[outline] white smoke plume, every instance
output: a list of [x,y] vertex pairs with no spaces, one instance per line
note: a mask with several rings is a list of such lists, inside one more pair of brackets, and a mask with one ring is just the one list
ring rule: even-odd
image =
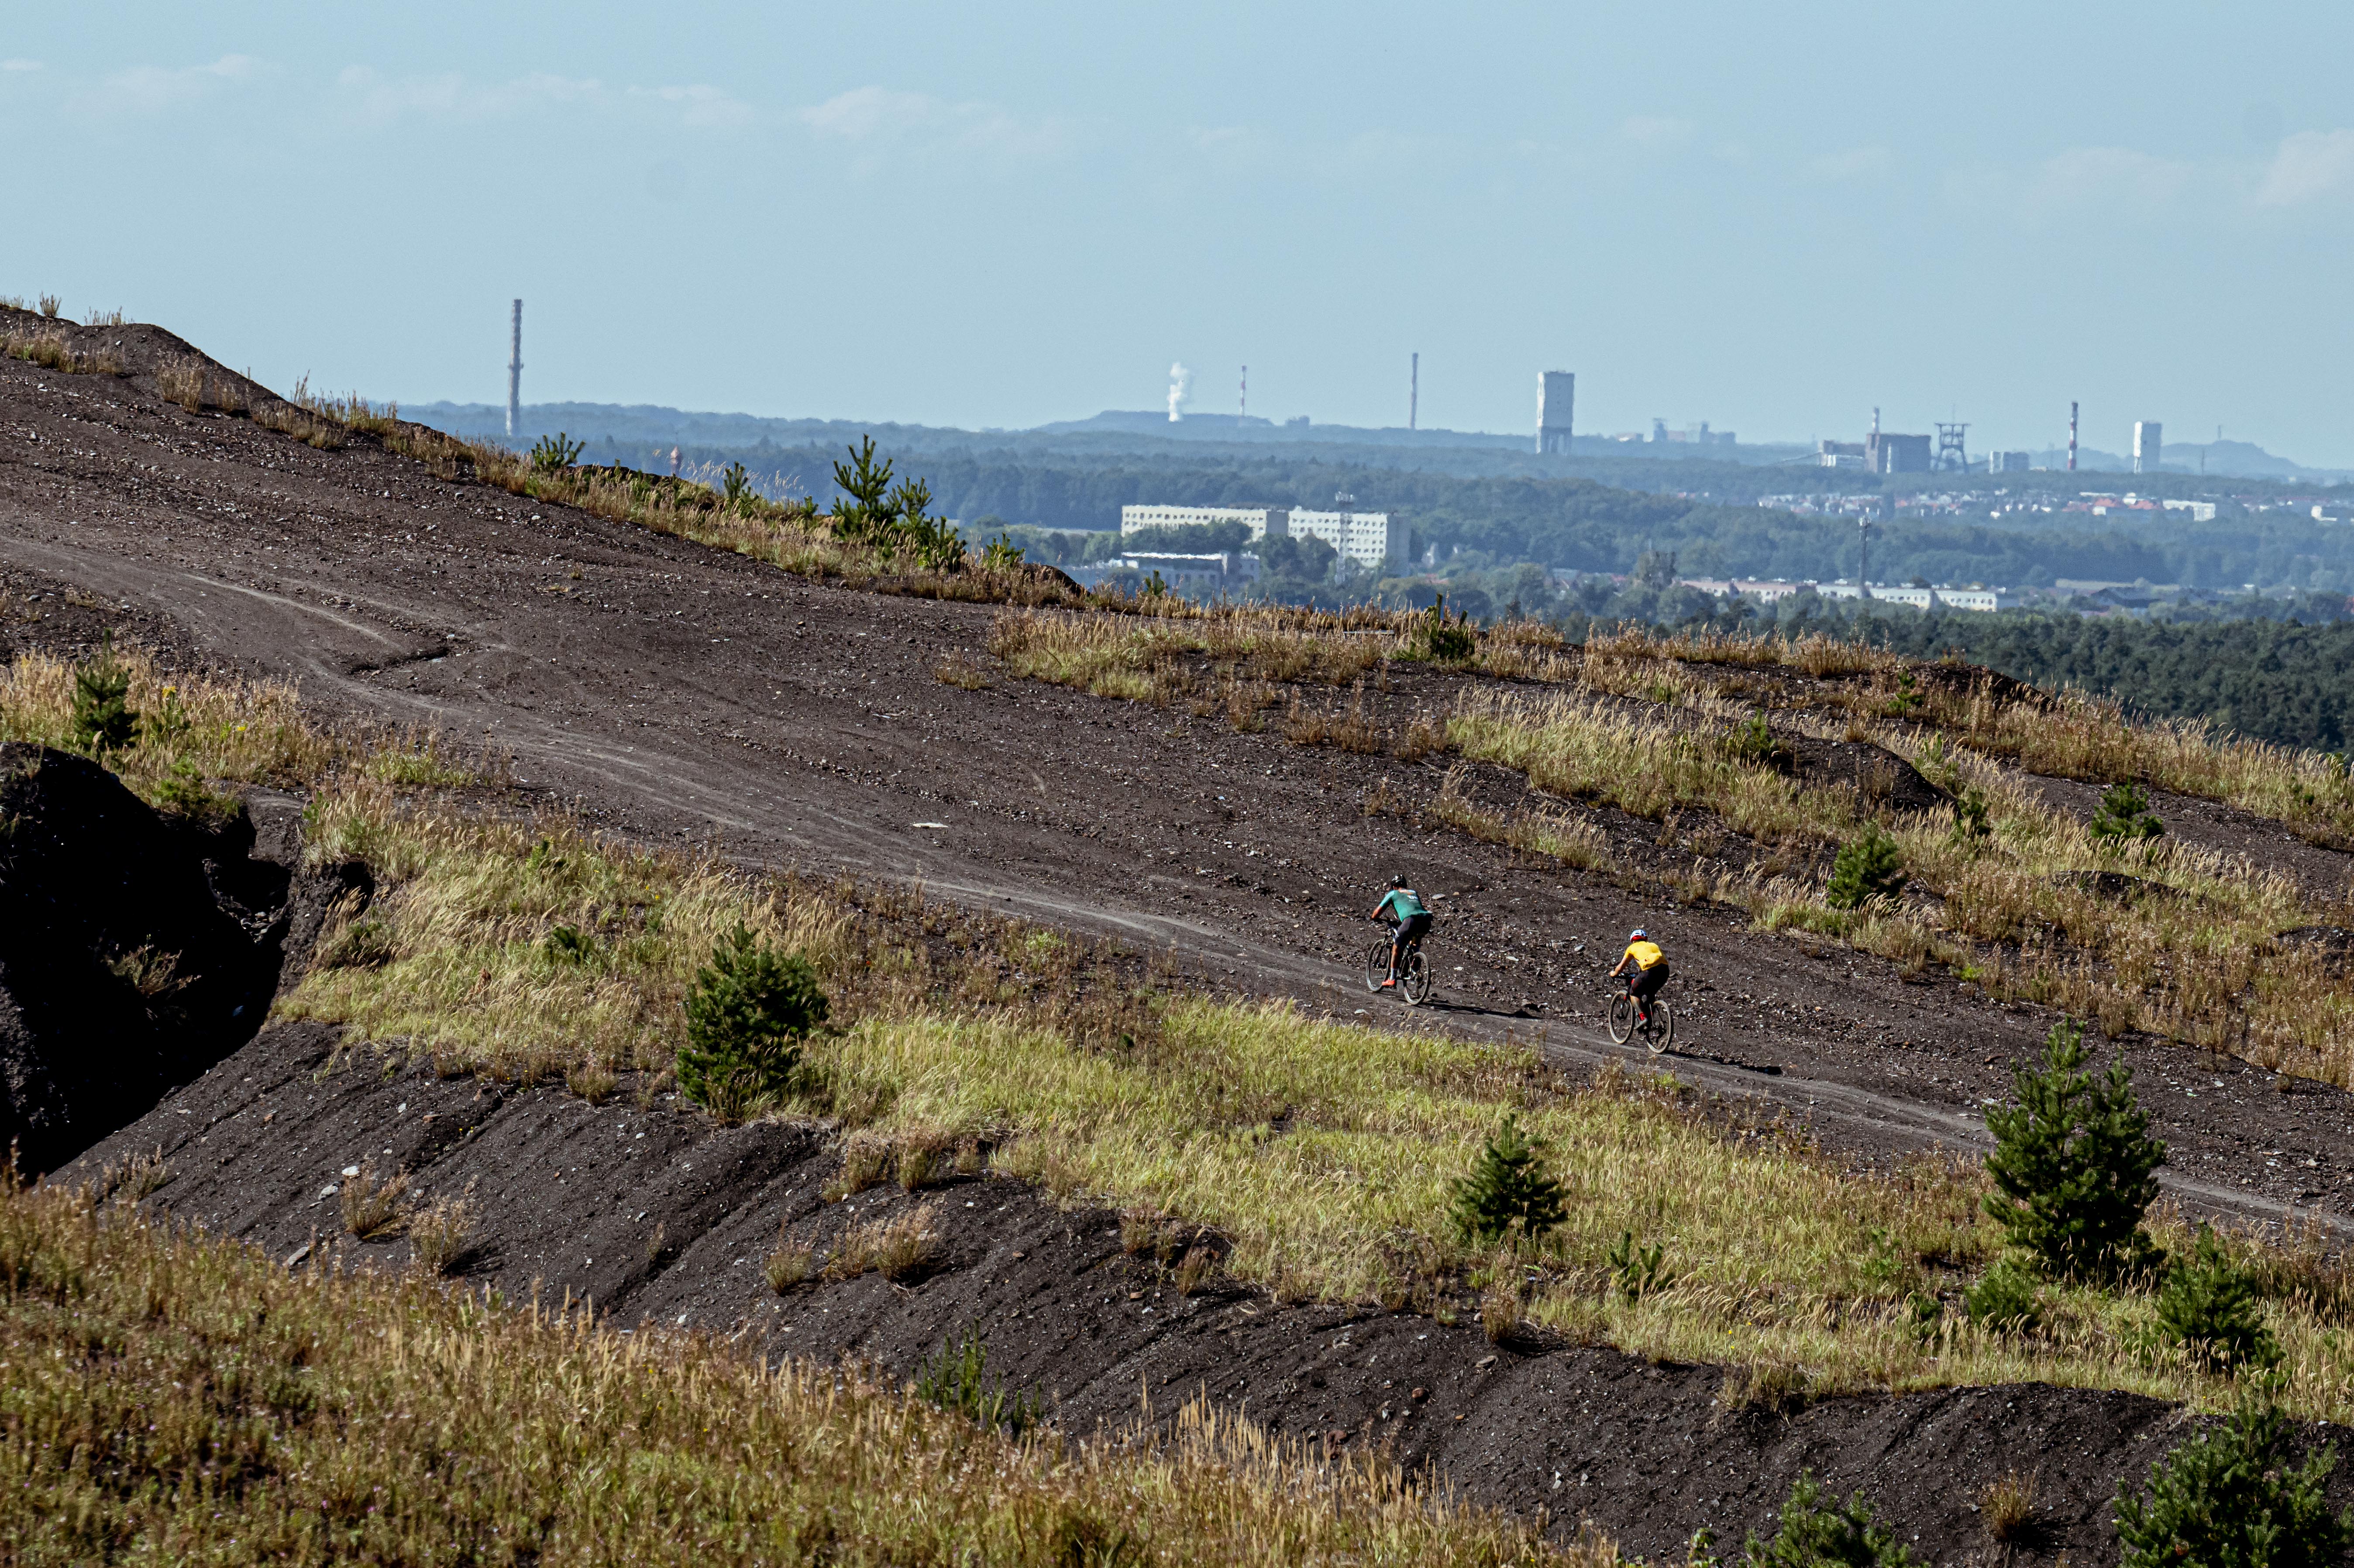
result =
[[1182,363],[1172,363],[1170,374],[1171,380],[1167,397],[1168,418],[1171,422],[1178,422],[1182,418],[1182,406],[1190,400],[1190,390],[1192,373]]

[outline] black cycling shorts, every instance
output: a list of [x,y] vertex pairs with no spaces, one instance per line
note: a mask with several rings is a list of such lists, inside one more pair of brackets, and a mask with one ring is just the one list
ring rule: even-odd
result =
[[1631,990],[1636,996],[1647,1000],[1658,991],[1666,982],[1670,976],[1669,964],[1664,960],[1648,969],[1639,969],[1631,980]]
[[1418,940],[1428,933],[1432,925],[1432,916],[1430,913],[1425,912],[1408,917],[1400,924],[1393,940],[1401,944]]

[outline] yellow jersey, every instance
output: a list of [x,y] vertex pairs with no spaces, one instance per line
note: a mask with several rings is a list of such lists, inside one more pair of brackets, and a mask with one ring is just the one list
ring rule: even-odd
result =
[[1634,959],[1641,969],[1647,970],[1656,967],[1664,961],[1664,953],[1657,944],[1648,940],[1630,943],[1624,957]]

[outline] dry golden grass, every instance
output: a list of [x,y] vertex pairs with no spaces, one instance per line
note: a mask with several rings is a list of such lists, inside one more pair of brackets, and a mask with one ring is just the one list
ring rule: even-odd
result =
[[281,1269],[252,1248],[95,1206],[86,1192],[0,1186],[0,1361],[9,1372],[0,1534],[23,1562],[715,1563],[796,1562],[1185,1564],[1217,1562],[1609,1565],[1617,1556],[1597,1539],[1559,1552],[1525,1525],[1463,1507],[1374,1456],[1331,1459],[1202,1404],[1186,1407],[1168,1434],[1079,1444],[1049,1428],[1015,1439],[840,1369],[761,1360],[700,1334],[599,1331],[584,1313],[497,1307],[426,1277]]
[[[1413,1303],[1440,1313],[1462,1311],[1500,1278],[1498,1260],[1456,1245],[1445,1223],[1447,1187],[1507,1109],[1551,1147],[1574,1199],[1570,1224],[1511,1263],[1527,1319],[1651,1355],[1804,1370],[1823,1389],[2035,1378],[2212,1400],[2223,1386],[2200,1372],[2137,1350],[2155,1308],[2147,1298],[2055,1289],[2040,1335],[1996,1336],[1946,1312],[1925,1339],[1906,1301],[1922,1287],[1948,1293],[1992,1255],[1975,1167],[1923,1161],[1884,1176],[1855,1176],[1787,1135],[1726,1134],[1668,1086],[1612,1075],[1581,1086],[1547,1069],[1535,1054],[1322,1023],[1285,1007],[1217,1005],[1147,983],[1143,969],[1063,936],[854,885],[769,885],[709,862],[600,841],[561,817],[489,821],[353,765],[318,790],[307,821],[311,855],[366,860],[380,890],[365,943],[335,936],[285,1011],[354,1024],[356,1038],[454,1070],[556,1077],[599,1064],[663,1073],[678,1044],[679,997],[719,933],[738,922],[811,958],[835,1002],[835,1031],[811,1039],[801,1107],[828,1111],[857,1129],[844,1158],[871,1185],[901,1170],[903,1151],[995,1149],[994,1167],[1075,1202],[1107,1202],[1224,1234],[1232,1273],[1287,1298]],[[2267,1317],[2287,1352],[2288,1398],[2308,1414],[2354,1416],[2354,1351],[2339,1342],[2354,1296],[2344,1265],[2306,1237],[2282,1247],[2235,1242],[2265,1290]],[[2280,918],[2285,885],[2171,846],[2133,862],[2148,892],[2121,916],[2064,905],[2056,916],[2086,940],[2096,918],[2179,942],[2229,919]],[[2043,873],[2082,850],[2081,830],[1997,792],[1991,844],[1939,863],[1935,822],[1915,825],[1920,864],[1989,910],[2012,907],[1961,882],[1997,852],[2062,899],[2092,896]],[[1751,890],[1764,925],[1826,918],[1845,939],[1894,954],[1944,939],[1902,911],[1824,912],[1799,889]],[[242,739],[217,716],[206,726],[225,756],[324,768],[336,750],[281,714],[280,742]],[[1612,1286],[1611,1247],[1628,1231],[1665,1248],[1671,1283],[1631,1300]],[[850,1249],[865,1266],[923,1266],[923,1210],[903,1203],[898,1230]],[[417,1221],[407,1206],[370,1172],[349,1190],[358,1224]],[[196,698],[214,715],[261,712],[260,697],[227,689]],[[37,715],[57,706],[54,678],[19,687],[52,694],[7,710]],[[1930,768],[1991,765],[1919,754]]]
[[1239,677],[1254,683],[1344,684],[1377,669],[1400,645],[1393,617],[1381,611],[1336,615],[1277,608],[1202,609],[1170,599],[1167,613],[1113,614],[1049,609],[1010,610],[1000,615],[991,631],[990,650],[1014,675],[1081,688],[1099,695],[1163,704],[1222,690]]
[[1583,649],[1588,661],[1642,662],[1649,661],[1787,669],[1815,679],[1886,670],[1900,662],[1894,655],[1864,644],[1810,632],[1797,639],[1699,631],[1666,632],[1629,626],[1589,637]]
[[1977,1500],[1984,1531],[1997,1543],[2014,1541],[2032,1530],[2039,1489],[2034,1475],[2013,1469],[1984,1486]]
[[473,1196],[474,1185],[471,1181],[461,1194],[440,1194],[428,1201],[412,1204],[405,1216],[405,1231],[411,1243],[417,1264],[431,1275],[445,1274],[472,1252],[479,1226],[480,1207]]
[[[302,788],[345,771],[414,787],[476,784],[504,776],[504,760],[489,755],[461,756],[438,732],[418,729],[332,731],[305,716],[292,683],[173,673],[142,648],[125,645],[114,653],[129,682],[127,702],[140,717],[137,739],[128,749],[108,751],[104,762],[133,791],[164,811],[201,817],[216,815],[234,803],[217,786],[255,783]],[[0,739],[78,750],[72,722],[76,666],[45,654],[27,652],[0,668]]]
[[[1711,874],[1694,894],[1749,910],[1764,929],[1803,928],[1894,959],[1910,973],[1942,962],[1997,994],[2045,1002],[2096,1020],[2111,1033],[2137,1029],[2340,1086],[2354,1085],[2354,982],[2320,949],[2285,948],[2274,938],[2299,927],[2354,926],[2354,908],[2314,899],[2285,874],[2168,840],[2135,847],[2099,840],[1981,757],[1909,727],[1865,726],[1861,738],[1909,760],[1947,790],[1977,789],[1988,804],[1987,837],[1960,837],[1949,810],[1899,818],[1867,788],[1808,786],[1748,756],[1742,729],[1715,722],[1728,709],[1708,698],[1674,710],[1638,710],[1607,697],[1570,692],[1525,696],[1467,690],[1447,719],[1446,739],[1458,754],[1522,772],[1535,787],[1657,820],[1696,810],[1758,845],[1840,843],[1876,821],[1894,833],[1912,880],[1940,904],[1855,913],[1828,908],[1818,885],[1771,874]],[[1591,868],[1605,863],[1606,844],[1564,821],[1548,845],[1543,821],[1504,820],[1461,800],[1450,789],[1428,813],[1472,833]]]
[[[780,504],[752,494],[730,503],[707,484],[620,468],[573,467],[547,470],[505,448],[464,440],[400,418],[397,404],[374,405],[355,393],[343,397],[315,395],[299,384],[290,402],[313,420],[377,437],[389,450],[419,461],[439,478],[479,481],[537,501],[564,505],[750,556],[800,576],[839,580],[864,589],[956,600],[1035,605],[1087,601],[1057,572],[1022,565],[995,568],[968,553],[954,569],[927,568],[879,554],[872,546],[836,537],[829,522],[804,505]],[[296,429],[314,445],[327,444],[328,429]]]
[[1974,751],[2042,775],[2104,782],[2136,779],[2154,788],[2224,802],[2284,822],[2316,842],[2354,846],[2354,778],[2320,753],[2221,736],[2203,721],[2130,720],[2115,702],[2073,691],[2009,697],[2009,684],[1967,678],[1965,666],[1909,664],[1884,651],[1814,635],[1786,642],[1776,638],[1659,633],[1631,628],[1589,640],[1578,679],[1601,690],[1673,701],[1694,690],[1724,698],[1752,694],[1735,672],[1743,668],[1799,673],[1821,683],[1811,689],[1775,688],[1778,702],[1853,714],[1874,725],[1890,717],[1943,731]]
[[897,1207],[884,1215],[854,1224],[843,1233],[829,1263],[829,1272],[837,1278],[851,1278],[871,1270],[895,1281],[912,1277],[938,1260],[941,1252],[937,1200]]
[[[665,1065],[684,977],[737,919],[811,958],[835,1002],[835,1030],[807,1044],[812,1089],[798,1103],[852,1123],[835,1196],[907,1176],[909,1150],[925,1150],[927,1178],[948,1150],[991,1144],[993,1167],[1071,1201],[1131,1209],[1153,1247],[1202,1225],[1227,1238],[1229,1271],[1285,1298],[1392,1302],[1463,1315],[1499,1275],[1494,1256],[1458,1245],[1445,1222],[1447,1188],[1507,1109],[1549,1145],[1573,1199],[1570,1224],[1511,1262],[1530,1321],[1645,1353],[1730,1364],[1801,1367],[1820,1390],[2035,1379],[2201,1399],[2223,1397],[2212,1378],[2132,1348],[2156,1309],[2147,1297],[2056,1289],[2042,1334],[2005,1338],[1946,1314],[1924,1339],[1907,1304],[1914,1290],[1954,1291],[1997,1247],[1978,1216],[1984,1183],[1974,1165],[1922,1160],[1886,1176],[1858,1176],[1782,1133],[1727,1134],[1670,1086],[1614,1075],[1580,1086],[1546,1068],[1536,1053],[1322,1023],[1286,1007],[1221,1006],[1167,990],[1140,1004],[1118,965],[1072,969],[1076,945],[1046,932],[975,924],[910,899],[888,907],[872,892],[801,885],[789,894],[700,862],[637,854],[546,822],[494,824],[370,804],[365,787],[325,797],[316,820],[323,852],[363,853],[378,871],[395,956],[380,967],[311,976],[288,1009],[351,1023],[380,1043],[492,1070],[561,1071],[567,1052]],[[2354,1415],[2354,1351],[2337,1334],[2354,1298],[2338,1264],[2320,1251],[2250,1244],[2290,1366],[2290,1397],[2313,1414]],[[919,1204],[895,1202],[843,1239],[833,1270],[921,1269],[929,1225]],[[1616,1286],[1610,1250],[1628,1231],[1665,1249],[1670,1283],[1630,1300]],[[1844,916],[1846,938],[1896,953],[1917,929],[1895,913]],[[545,934],[558,920],[599,935],[589,968],[548,963]],[[1010,979],[1060,970],[1078,978],[1062,999]],[[934,933],[971,969],[931,967]],[[636,1033],[599,1039],[616,1018]]]
[[86,353],[77,353],[67,332],[60,327],[0,330],[0,353],[61,374],[121,376],[126,373],[122,359],[111,346],[101,346]]
[[[2116,704],[2073,693],[2007,698],[1990,683],[1955,678],[1961,667],[1910,665],[1887,652],[1813,633],[1796,639],[1619,629],[1572,648],[1542,624],[1515,621],[1479,630],[1467,671],[1490,679],[1570,687],[1726,714],[1745,698],[1841,715],[1858,739],[1900,719],[1908,731],[1939,730],[1975,753],[2049,776],[2106,781],[2134,778],[2159,789],[2225,802],[2281,821],[2317,842],[2354,846],[2354,775],[2320,754],[2219,736],[2204,723],[2127,720]],[[1115,697],[1162,704],[1202,697],[1247,682],[1262,687],[1345,684],[1372,676],[1410,651],[1416,615],[1362,608],[1339,617],[1267,607],[1193,607],[1171,600],[1168,614],[1140,626],[1136,613],[1008,612],[993,630],[991,650],[1013,673]],[[1799,679],[1759,686],[1745,670]],[[1284,699],[1273,690],[1246,712]]]
[[[666,1071],[684,1039],[682,1000],[719,936],[740,921],[765,941],[802,952],[832,975],[837,1020],[879,1012],[993,1010],[1050,1022],[1087,1042],[1150,1036],[1151,1012],[1135,986],[1095,972],[1108,960],[1093,947],[1046,931],[937,906],[890,889],[759,881],[713,861],[640,849],[598,837],[561,814],[494,822],[420,803],[376,777],[345,774],[313,797],[305,853],[319,863],[356,858],[372,867],[379,891],[366,913],[346,907],[324,935],[313,968],[279,1004],[280,1015],[351,1022],[386,1052],[519,1082],[565,1078],[591,1065],[611,1071]],[[897,1145],[855,1143],[845,1157],[851,1192],[890,1177]],[[861,1089],[815,1083],[800,1102],[856,1114]]]
[[807,1242],[785,1238],[763,1261],[763,1277],[774,1294],[782,1295],[814,1277],[817,1268],[813,1245]]
[[408,1220],[406,1199],[409,1182],[407,1173],[397,1171],[380,1179],[371,1164],[364,1163],[355,1173],[346,1175],[340,1184],[339,1203],[345,1228],[353,1235],[364,1241],[400,1234]]

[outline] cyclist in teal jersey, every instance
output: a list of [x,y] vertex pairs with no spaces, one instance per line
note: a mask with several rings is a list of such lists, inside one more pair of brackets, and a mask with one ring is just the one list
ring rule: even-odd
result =
[[1409,888],[1402,876],[1393,876],[1388,883],[1388,891],[1373,914],[1375,919],[1393,918],[1397,922],[1391,947],[1388,978],[1384,982],[1384,988],[1395,987],[1398,966],[1407,947],[1428,933],[1432,924],[1432,915],[1415,890]]

